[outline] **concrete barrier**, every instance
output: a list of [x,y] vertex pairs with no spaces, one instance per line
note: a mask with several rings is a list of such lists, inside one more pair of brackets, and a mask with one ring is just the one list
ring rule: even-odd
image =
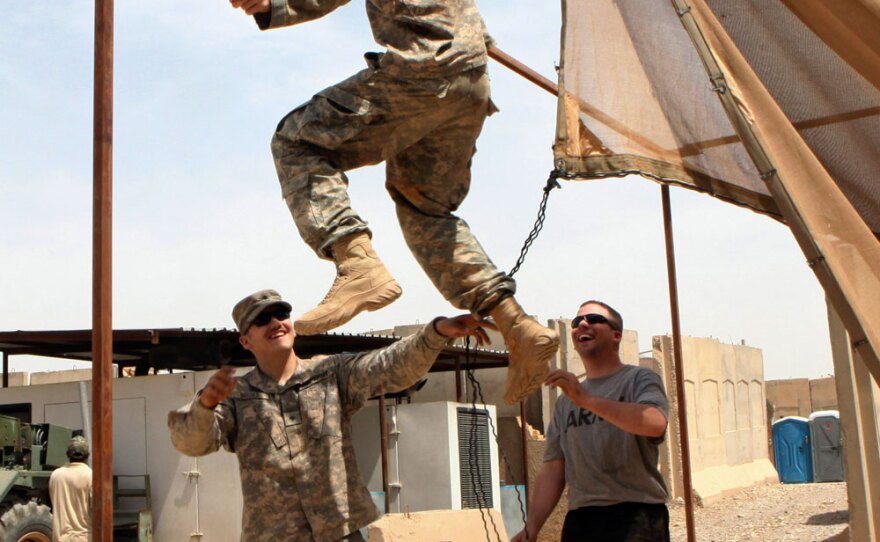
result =
[[[760,349],[743,345],[723,344],[718,339],[682,337],[682,358],[693,488],[698,498],[705,504],[730,492],[758,484],[777,482],[777,474],[769,459],[767,443],[768,437],[762,354]],[[671,336],[653,337],[653,354],[659,365],[670,401],[669,431],[661,452],[661,471],[667,480],[671,498],[683,497],[682,464],[678,448],[679,432]]]
[[509,540],[500,512],[494,509],[484,510],[472,509],[468,510],[443,510],[398,514],[388,514],[368,526],[368,542],[472,542],[482,540]]

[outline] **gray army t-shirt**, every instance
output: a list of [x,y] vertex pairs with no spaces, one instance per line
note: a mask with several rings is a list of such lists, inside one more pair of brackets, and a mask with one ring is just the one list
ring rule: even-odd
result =
[[[588,506],[604,506],[623,502],[664,503],[667,498],[667,490],[657,467],[659,453],[658,446],[665,437],[654,438],[637,436],[620,429],[589,411],[578,407],[563,394],[555,403],[553,418],[547,433],[544,460],[565,459],[565,481],[569,488],[568,499],[570,510]],[[668,419],[668,403],[659,375],[647,368],[625,364],[619,371],[605,377],[586,380],[581,384],[588,393],[608,399],[656,406]]]

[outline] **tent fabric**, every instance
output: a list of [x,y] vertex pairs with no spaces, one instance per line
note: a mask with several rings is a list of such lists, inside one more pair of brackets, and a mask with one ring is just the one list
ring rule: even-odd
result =
[[[690,5],[679,14],[672,1],[640,0],[592,0],[563,2],[563,44],[557,138],[554,148],[556,163],[567,175],[588,178],[637,174],[662,182],[680,184],[788,222],[809,259],[818,254],[813,268],[841,315],[851,315],[847,324],[854,341],[867,340],[875,354],[880,351],[880,311],[875,309],[880,290],[880,186],[880,89],[877,85],[880,47],[880,0],[676,0],[677,5]],[[762,179],[719,99],[721,91],[734,98],[738,116],[744,118],[774,169]],[[680,18],[693,15],[720,70],[714,81]],[[879,381],[880,369],[871,367]]]
[[[700,59],[670,0],[592,0],[588,2],[564,2],[563,58],[561,67],[560,132],[556,146],[557,163],[562,162],[567,173],[589,178],[636,173],[664,182],[679,183],[780,219],[781,215],[723,111]],[[880,233],[880,112],[880,0],[707,0],[693,3],[709,10],[743,55],[810,148],[874,233]]]

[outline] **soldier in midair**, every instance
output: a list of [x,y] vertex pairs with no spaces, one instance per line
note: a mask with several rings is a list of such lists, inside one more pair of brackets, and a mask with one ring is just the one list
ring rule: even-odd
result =
[[[528,316],[514,298],[515,281],[496,267],[475,238],[466,222],[454,214],[469,191],[471,159],[485,118],[496,110],[490,99],[487,47],[491,40],[473,0],[366,0],[366,7],[375,40],[386,49],[384,53],[366,53],[367,68],[349,78],[322,91],[280,120],[271,145],[282,193],[302,238],[318,256],[336,263],[336,279],[321,304],[297,318],[295,328],[301,336],[322,333],[346,323],[358,313],[380,309],[400,297],[402,290],[371,246],[371,233],[365,221],[351,208],[346,170],[386,162],[386,189],[392,197],[405,240],[417,261],[444,297],[454,306],[482,318],[491,317],[497,324],[511,356],[504,401],[515,404],[539,388],[559,344],[558,334]],[[231,0],[231,5],[253,16],[260,29],[279,28],[317,19],[346,4],[349,0]]]

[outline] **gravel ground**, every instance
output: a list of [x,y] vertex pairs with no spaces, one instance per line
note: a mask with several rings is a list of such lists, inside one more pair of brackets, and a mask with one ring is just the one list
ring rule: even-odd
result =
[[[848,515],[846,483],[819,483],[814,484],[776,484],[754,487],[716,501],[705,507],[695,506],[694,515],[696,539],[701,542],[827,542],[847,528]],[[669,506],[671,538],[673,542],[687,541],[684,503],[675,503]]]

